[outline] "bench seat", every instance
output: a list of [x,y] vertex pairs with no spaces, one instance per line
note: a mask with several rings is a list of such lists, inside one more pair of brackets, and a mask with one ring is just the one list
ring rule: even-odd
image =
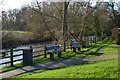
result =
[[55,51],[49,52],[46,54],[50,54],[53,53],[51,54],[63,52],[65,50],[57,50]]
[[76,46],[73,48],[79,48],[83,46],[81,46]]
[[80,52],[81,50],[82,45],[78,45],[80,44],[77,42],[73,42],[71,43],[70,44],[72,50],[73,48],[73,52],[77,52],[76,51],[77,48]]
[[[50,54],[50,59],[54,59],[54,54],[57,53],[58,53],[58,57],[61,58],[62,58],[62,52],[65,50],[61,50],[61,49],[60,45],[53,45],[55,46],[46,47],[45,50],[46,55],[49,54]],[[50,50],[50,51],[49,52],[49,50]],[[52,51],[51,52],[51,50],[52,50]]]

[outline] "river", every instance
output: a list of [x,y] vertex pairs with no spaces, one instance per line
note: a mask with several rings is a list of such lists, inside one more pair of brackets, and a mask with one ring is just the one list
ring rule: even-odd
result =
[[[34,44],[24,45],[14,48],[13,50],[21,49],[26,49],[31,47],[29,46],[35,47],[44,45],[53,44],[53,42],[51,41],[49,42],[40,43]],[[0,64],[6,62],[10,61],[10,58],[4,58],[6,59],[0,59]],[[24,52],[22,50],[21,51],[17,51],[13,52],[13,56],[14,55],[22,54]],[[24,57],[22,56],[17,56],[12,59],[15,60],[22,59]],[[4,66],[11,65],[9,64],[11,63],[7,64],[0,65],[0,69],[1,68]],[[9,52],[4,55],[7,56],[5,57],[10,56],[10,52]],[[17,64],[22,62],[20,61],[16,61],[18,62],[14,62],[14,64]],[[0,50],[0,52],[6,51],[5,48],[4,50]],[[3,55],[1,54],[0,54],[1,57]],[[34,50],[33,51],[34,53]]]
[[[53,41],[49,41],[49,42],[40,43],[34,44],[24,45],[14,48],[14,50],[19,49],[23,49],[30,48],[30,46],[35,47],[45,45],[52,44],[52,46],[54,42]],[[6,58],[4,59],[0,59],[0,64],[6,62],[10,61],[10,58]],[[24,52],[22,51],[16,51],[12,54],[15,55],[22,54]],[[21,59],[24,57],[22,56],[18,56],[14,57],[14,60]],[[2,66],[10,65],[10,63],[8,64],[0,65],[0,68],[4,67]],[[92,38],[96,36],[86,36],[88,37],[84,37],[87,38]],[[16,61],[18,62],[14,62],[14,64],[20,63],[22,61]],[[10,56],[10,53],[6,53],[5,57],[6,56]],[[6,51],[4,50],[0,50],[0,52],[2,51]],[[0,55],[1,57],[1,53]],[[34,50],[33,51],[34,53]]]

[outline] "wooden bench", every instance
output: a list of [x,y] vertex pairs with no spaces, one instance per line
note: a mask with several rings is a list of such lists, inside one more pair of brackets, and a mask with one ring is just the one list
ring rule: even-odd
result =
[[[54,59],[54,54],[57,53],[58,53],[58,57],[61,58],[62,56],[62,52],[65,51],[60,49],[60,45],[56,45],[54,46],[46,47],[46,54],[50,54],[50,59]],[[51,52],[51,50],[52,50],[52,51]]]
[[82,45],[81,45],[77,42],[71,42],[70,44],[71,50],[72,48],[74,53],[75,52],[76,54],[76,49],[78,49],[78,51],[82,51],[81,50]]

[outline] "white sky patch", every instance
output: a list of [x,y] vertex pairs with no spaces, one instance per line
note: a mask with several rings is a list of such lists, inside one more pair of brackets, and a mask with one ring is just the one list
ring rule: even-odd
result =
[[90,2],[88,1],[93,2],[116,2],[120,1],[120,0],[43,0],[41,1],[48,2],[66,2],[64,1],[68,2],[67,1],[80,2]]
[[[19,8],[21,8],[23,5],[32,4],[30,3],[37,0],[5,0],[4,1],[2,4],[0,3],[0,11],[4,11],[2,10],[6,11],[10,9]],[[41,2],[39,1],[50,2],[63,2],[67,1],[80,2],[89,2],[89,0],[39,0],[37,1]],[[108,2],[112,1],[115,2],[113,1],[118,2],[120,1],[120,0],[90,0],[91,2],[95,3],[97,1],[98,2],[102,2],[100,1],[104,2]],[[0,0],[1,3],[2,1],[4,0]],[[94,5],[94,4],[93,3],[93,5]]]
[[[21,8],[24,5],[30,4],[30,2],[32,2],[33,0],[4,0],[4,2],[2,4],[0,4],[0,7],[2,7],[2,10],[5,10],[5,11],[10,9],[14,9],[14,8]],[[2,0],[0,0],[1,2]],[[0,8],[1,9],[1,8]],[[1,10],[0,11],[1,11]]]

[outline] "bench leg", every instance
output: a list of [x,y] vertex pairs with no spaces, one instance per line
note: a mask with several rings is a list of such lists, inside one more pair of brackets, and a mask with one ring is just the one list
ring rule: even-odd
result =
[[50,59],[54,59],[54,54],[50,54]]
[[81,51],[81,48],[79,46],[78,51]]
[[78,51],[81,51],[77,54],[82,54],[81,49],[79,46]]
[[76,48],[73,48],[73,52],[77,53],[76,52]]
[[62,58],[62,53],[60,51],[58,54],[58,58]]

